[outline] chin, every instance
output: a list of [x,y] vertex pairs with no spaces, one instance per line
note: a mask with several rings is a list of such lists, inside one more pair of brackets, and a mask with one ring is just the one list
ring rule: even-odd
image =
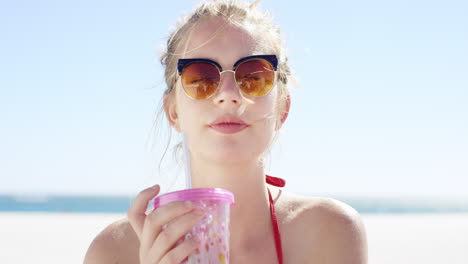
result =
[[211,151],[207,148],[200,154],[205,157],[203,158],[217,164],[224,164],[228,165],[239,164],[243,164],[250,163],[259,159],[260,154],[250,148],[246,147],[236,148],[223,147],[219,148],[211,149]]

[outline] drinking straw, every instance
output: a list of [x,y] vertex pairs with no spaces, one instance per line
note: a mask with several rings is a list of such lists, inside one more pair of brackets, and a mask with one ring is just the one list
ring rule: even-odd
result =
[[185,167],[184,165],[185,170],[186,184],[186,189],[191,189],[192,187],[191,167],[190,160],[190,156],[188,148],[188,143],[187,136],[185,132],[182,133],[183,141],[183,146],[185,162]]

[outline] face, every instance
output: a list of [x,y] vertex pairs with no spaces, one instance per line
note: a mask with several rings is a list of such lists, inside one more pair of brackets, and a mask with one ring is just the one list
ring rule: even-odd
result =
[[[222,74],[220,84],[215,94],[207,99],[194,99],[185,94],[179,77],[174,90],[166,99],[165,111],[171,125],[180,132],[185,132],[188,138],[189,148],[193,159],[219,163],[241,163],[257,161],[267,149],[278,126],[276,105],[278,94],[277,87],[273,87],[269,93],[260,97],[254,97],[243,94],[237,87],[234,78],[234,73],[228,72]],[[223,70],[231,70],[236,61],[247,56],[266,54],[256,46],[255,41],[249,33],[238,27],[227,25],[217,33],[213,35],[225,21],[220,18],[200,21],[192,32],[188,42],[183,44],[182,51],[188,51],[182,58],[186,59],[195,58],[205,58],[218,62]]]

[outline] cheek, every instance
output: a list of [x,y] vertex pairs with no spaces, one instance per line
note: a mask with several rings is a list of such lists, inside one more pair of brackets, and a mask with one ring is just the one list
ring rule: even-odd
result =
[[182,132],[193,130],[200,121],[200,115],[189,105],[184,105],[179,108],[179,124]]
[[194,118],[194,114],[196,112],[192,110],[196,107],[193,105],[195,102],[186,96],[180,87],[177,87],[176,98],[176,104],[178,116],[179,125],[182,132],[186,131],[191,127],[192,127],[191,123],[195,122]]
[[271,93],[265,97],[261,97],[257,102],[257,103],[259,110],[257,110],[263,114],[267,118],[269,122],[274,122],[276,119],[278,115],[277,110],[277,97],[276,93]]
[[276,97],[273,93],[272,95],[267,95],[267,97],[261,98],[257,101],[255,107],[255,111],[251,114],[255,115],[255,119],[259,121],[257,124],[258,129],[256,132],[256,137],[260,138],[263,141],[262,144],[267,143],[273,137],[275,130],[278,115],[276,109]]

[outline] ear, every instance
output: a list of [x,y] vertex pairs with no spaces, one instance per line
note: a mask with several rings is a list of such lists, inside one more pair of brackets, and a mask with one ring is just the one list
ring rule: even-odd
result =
[[166,94],[164,96],[163,102],[165,114],[169,124],[179,132],[181,132],[180,128],[179,119],[178,117],[176,105],[173,97],[176,95]]
[[285,102],[284,109],[282,111],[280,121],[282,122],[278,123],[277,124],[277,128],[275,129],[279,130],[286,120],[288,116],[291,104],[291,99],[289,94],[288,93],[286,100],[286,104]]

